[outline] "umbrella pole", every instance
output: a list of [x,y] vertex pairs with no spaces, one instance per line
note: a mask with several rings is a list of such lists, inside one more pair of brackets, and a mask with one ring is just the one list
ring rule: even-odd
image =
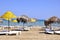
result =
[[52,30],[51,24],[48,26],[50,26],[50,30]]
[[8,19],[8,30],[9,32],[9,27],[10,23],[9,25],[10,21]]
[[24,22],[23,24],[23,30],[24,28]]
[[9,19],[8,21],[8,28],[9,26]]

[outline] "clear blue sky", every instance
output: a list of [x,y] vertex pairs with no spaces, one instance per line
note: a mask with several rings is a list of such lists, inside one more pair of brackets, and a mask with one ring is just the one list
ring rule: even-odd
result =
[[60,17],[60,0],[0,0],[0,16],[4,14],[5,12],[9,10],[13,12],[16,16],[19,16],[24,14],[30,17],[40,19],[46,19],[52,16],[55,16]]

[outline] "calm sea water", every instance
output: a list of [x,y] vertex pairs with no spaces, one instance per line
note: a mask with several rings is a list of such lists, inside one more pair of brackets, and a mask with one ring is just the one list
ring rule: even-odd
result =
[[[3,20],[2,24],[1,22],[0,25],[1,26],[9,26],[7,25],[12,26],[22,26],[23,24],[22,22],[18,23],[17,22],[13,22],[9,21],[9,23],[7,20]],[[30,23],[32,22],[29,22],[24,24],[26,26],[44,26],[44,20],[38,20],[35,22]]]
[[[19,22],[21,23],[13,22],[9,21],[9,23],[7,20],[3,20],[2,24],[1,22],[0,25],[1,26],[9,26],[7,25],[12,26],[23,26],[23,24],[24,23]],[[37,20],[37,21],[32,23],[30,22],[24,24],[26,26],[44,26],[44,20]],[[60,24],[54,23],[51,25],[54,26],[60,27]]]

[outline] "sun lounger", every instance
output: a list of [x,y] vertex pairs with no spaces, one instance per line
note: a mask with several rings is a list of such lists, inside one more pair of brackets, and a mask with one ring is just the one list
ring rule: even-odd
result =
[[54,34],[54,31],[47,28],[45,29],[45,33],[50,34]]
[[8,35],[9,34],[13,34],[20,35],[21,33],[21,31],[11,31],[7,32],[0,32],[0,34],[4,34]]
[[0,34],[8,34],[8,32],[0,32]]
[[20,35],[21,33],[21,31],[11,31],[7,33],[9,34],[13,34]]
[[26,30],[27,30],[27,31],[31,29],[27,27],[23,29]]
[[54,31],[55,34],[60,34],[60,31]]
[[0,34],[5,34],[9,32],[6,30],[2,30],[4,31],[0,31]]
[[15,31],[13,30],[17,31],[29,31],[31,29],[27,27],[24,28],[14,29],[12,30]]

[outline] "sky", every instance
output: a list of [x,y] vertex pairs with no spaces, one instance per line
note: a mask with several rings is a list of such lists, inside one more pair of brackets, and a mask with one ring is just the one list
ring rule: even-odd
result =
[[55,16],[60,17],[60,0],[0,0],[0,16],[4,14],[5,12],[9,11],[13,12],[16,16],[25,15],[29,16],[28,17],[40,19],[46,19],[52,17],[50,16]]

